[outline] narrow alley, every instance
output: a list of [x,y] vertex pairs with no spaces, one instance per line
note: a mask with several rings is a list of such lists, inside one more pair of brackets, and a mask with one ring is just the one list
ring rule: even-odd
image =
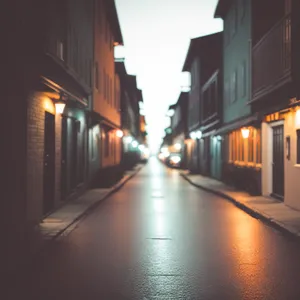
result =
[[75,299],[104,299],[108,300],[135,299],[224,299],[299,299],[300,294],[299,275],[300,277],[299,242],[253,218],[227,201],[216,196],[197,189],[181,178],[178,171],[165,168],[156,158],[151,158],[146,166],[119,191],[101,203],[96,210],[79,222],[69,234],[56,240],[50,248],[37,259],[35,265],[29,268],[19,284],[11,288],[10,295],[5,299]]

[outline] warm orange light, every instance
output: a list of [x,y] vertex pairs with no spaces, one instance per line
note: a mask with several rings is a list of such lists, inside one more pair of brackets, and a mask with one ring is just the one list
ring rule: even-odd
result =
[[244,139],[248,139],[249,138],[250,130],[249,128],[245,127],[241,129],[242,136]]
[[118,46],[120,44],[118,42],[114,42],[114,46]]
[[124,134],[123,131],[118,129],[117,131],[116,129],[116,136],[120,138],[122,138]]
[[56,113],[58,114],[62,114],[66,105],[66,103],[61,101],[59,101],[55,103]]
[[295,125],[296,129],[299,129],[300,127],[300,111],[299,107],[296,111],[295,116]]

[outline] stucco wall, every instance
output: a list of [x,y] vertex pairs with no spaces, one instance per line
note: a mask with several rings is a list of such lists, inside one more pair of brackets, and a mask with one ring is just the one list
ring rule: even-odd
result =
[[[272,167],[273,157],[273,136],[272,127],[276,125],[283,124],[284,126],[284,188],[285,192],[284,199],[285,204],[296,209],[300,209],[300,197],[299,199],[300,189],[299,181],[300,175],[300,166],[297,162],[297,138],[295,122],[296,123],[295,112],[286,113],[284,120],[273,123],[268,123],[264,122],[262,125],[262,191],[263,195],[268,196],[273,192],[272,180],[273,172]],[[286,137],[290,135],[290,160],[287,159]]]
[[297,162],[297,137],[296,130],[300,128],[296,126],[296,116],[295,112],[293,112],[288,114],[285,120],[284,133],[285,138],[290,135],[291,155],[290,160],[286,159],[287,151],[286,147],[284,147],[285,155],[284,153],[285,165],[285,204],[294,208],[300,209],[300,197],[299,199],[300,191],[299,179],[300,177],[300,166]]

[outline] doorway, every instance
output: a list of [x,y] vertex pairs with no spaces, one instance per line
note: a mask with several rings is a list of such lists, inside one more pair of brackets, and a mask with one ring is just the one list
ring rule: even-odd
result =
[[45,112],[44,135],[44,168],[43,177],[44,181],[43,186],[43,214],[45,215],[51,211],[54,207],[55,183],[55,117],[52,113]]
[[68,159],[67,150],[67,141],[68,137],[67,132],[68,120],[66,116],[62,116],[62,124],[61,129],[62,127],[61,142],[61,200],[65,200],[67,196],[69,190],[68,175],[68,170],[67,165],[68,167],[68,162],[67,157]]
[[281,200],[283,200],[284,194],[284,127],[283,125],[280,125],[273,127],[273,169],[272,176],[273,188],[272,195]]

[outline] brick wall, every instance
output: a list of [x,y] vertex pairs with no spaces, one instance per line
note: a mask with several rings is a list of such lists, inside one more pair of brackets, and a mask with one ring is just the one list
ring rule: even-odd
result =
[[[55,114],[55,108],[52,101],[47,97],[41,93],[32,93],[28,99],[28,114],[27,137],[27,215],[27,221],[31,224],[36,224],[43,218],[43,175],[44,153],[44,132],[45,112],[48,111],[50,113]],[[56,114],[55,121],[55,156],[56,154],[55,163],[55,204],[58,205],[60,198],[60,179],[61,157],[61,116]]]

